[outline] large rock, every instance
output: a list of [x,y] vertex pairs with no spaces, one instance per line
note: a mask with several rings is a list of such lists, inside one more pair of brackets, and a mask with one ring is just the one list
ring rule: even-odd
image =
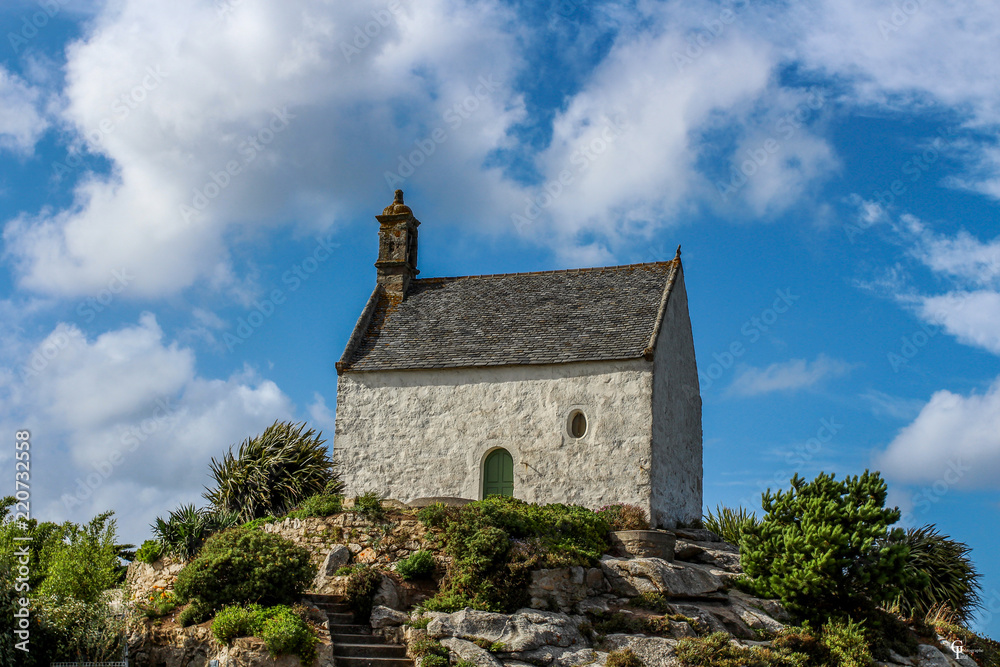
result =
[[619,634],[611,634],[606,637],[601,647],[609,651],[630,649],[642,660],[647,667],[682,667],[682,663],[675,657],[676,640],[663,638],[638,636]]
[[400,595],[395,581],[387,575],[383,574],[381,580],[380,586],[373,600],[373,604],[395,609],[401,609],[401,604]]
[[529,585],[530,607],[537,609],[557,609],[565,613],[571,612],[576,604],[588,598],[603,594],[609,589],[601,568],[576,567],[535,570],[531,572],[531,581]]
[[330,577],[334,576],[337,570],[347,565],[351,562],[352,556],[351,552],[345,545],[339,544],[335,544],[327,554],[319,569],[319,575]]
[[408,615],[404,612],[395,610],[385,606],[378,605],[373,607],[370,618],[370,626],[375,629],[400,626],[408,619]]
[[918,654],[912,659],[916,667],[952,667],[958,664],[935,647],[927,644],[922,644],[918,646]]
[[614,531],[609,535],[612,548],[617,555],[625,557],[652,557],[670,561],[674,561],[674,550],[676,537],[672,532],[661,530],[629,530],[625,531]]
[[427,628],[428,635],[434,638],[455,637],[463,639],[481,638],[489,641],[502,643],[506,652],[526,652],[545,646],[574,647],[586,647],[586,642],[572,619],[566,614],[523,609],[512,615],[508,615],[467,609],[448,615],[440,616],[431,621]]
[[507,653],[503,654],[505,666],[514,659],[534,666],[557,667],[579,667],[586,665],[591,667],[596,664],[603,664],[607,656],[593,649],[587,648],[580,649],[545,646],[534,650],[520,653]]
[[614,593],[626,597],[634,597],[643,593],[660,593],[672,597],[700,597],[722,590],[724,586],[723,580],[705,568],[693,565],[673,564],[657,558],[641,558],[621,560],[605,556],[601,561],[602,569]]
[[502,667],[502,663],[488,651],[469,641],[453,637],[446,637],[440,641],[446,647],[460,659],[473,663],[477,667]]

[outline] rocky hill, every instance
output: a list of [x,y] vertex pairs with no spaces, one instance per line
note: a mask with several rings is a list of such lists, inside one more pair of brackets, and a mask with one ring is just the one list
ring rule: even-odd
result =
[[[289,519],[263,527],[310,549],[319,570],[310,594],[344,595],[347,579],[342,568],[353,563],[373,563],[384,569],[370,617],[353,620],[388,642],[406,646],[409,657],[432,667],[423,655],[437,655],[463,667],[559,667],[636,665],[635,657],[648,667],[682,667],[684,654],[696,646],[691,640],[721,641],[766,654],[791,620],[777,601],[755,598],[734,587],[734,580],[741,574],[738,549],[705,530],[677,530],[674,547],[655,554],[619,541],[617,553],[604,554],[598,566],[542,569],[531,572],[528,594],[530,605],[511,614],[464,609],[451,613],[421,611],[417,605],[435,592],[435,580],[408,582],[393,572],[395,565],[416,550],[428,550],[436,556],[438,580],[449,563],[432,531],[417,521],[412,511],[397,508],[387,521],[376,522],[349,511],[326,518]],[[134,665],[202,667],[215,658],[229,667],[248,665],[295,665],[298,658],[271,659],[254,639],[238,639],[231,649],[217,645],[206,625],[181,628],[168,621],[157,626],[152,623],[131,638]],[[879,665],[890,667],[974,667],[978,664],[941,636],[923,636],[908,657],[891,651]],[[151,565],[133,562],[128,577],[134,591],[171,587],[180,565],[165,560]],[[305,599],[323,639],[316,665],[354,665],[356,661],[338,659],[329,634],[330,623],[317,598]],[[378,658],[363,664],[380,667]]]

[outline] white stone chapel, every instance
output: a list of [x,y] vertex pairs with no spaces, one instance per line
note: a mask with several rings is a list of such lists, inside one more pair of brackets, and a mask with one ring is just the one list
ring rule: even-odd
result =
[[380,224],[376,284],[339,362],[334,454],[350,495],[373,490],[404,502],[423,497],[458,497],[479,499],[491,494],[511,495],[528,501],[576,504],[594,509],[617,502],[645,507],[656,527],[670,528],[699,519],[702,512],[702,449],[701,398],[680,251],[669,261],[609,267],[461,277],[417,278],[418,221],[397,189],[394,202],[376,217]]

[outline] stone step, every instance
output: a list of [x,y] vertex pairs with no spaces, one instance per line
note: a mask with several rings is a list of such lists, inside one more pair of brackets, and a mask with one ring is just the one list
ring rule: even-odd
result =
[[399,658],[381,658],[359,657],[337,657],[336,660],[337,667],[414,667],[412,660]]
[[310,601],[315,602],[338,603],[342,603],[346,600],[345,596],[339,595],[317,594],[307,594],[303,596],[303,598]]
[[353,624],[355,620],[353,613],[329,613],[328,611],[327,615],[330,625],[346,625]]
[[353,613],[350,607],[345,604],[336,603],[334,604],[320,603],[314,605],[327,613]]
[[334,654],[338,660],[342,657],[373,658],[406,658],[406,650],[404,646],[391,644],[343,644],[334,640]]
[[366,644],[373,644],[378,645],[386,643],[383,637],[367,634],[359,634],[337,633],[331,632],[331,640],[336,644],[347,644],[351,645]]
[[331,634],[362,634],[371,635],[372,630],[370,626],[366,625],[352,624],[340,624],[330,623],[328,627]]

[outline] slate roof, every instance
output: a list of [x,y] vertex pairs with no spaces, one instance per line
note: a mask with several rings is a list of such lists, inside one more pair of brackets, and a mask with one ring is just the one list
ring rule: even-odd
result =
[[679,257],[671,261],[587,269],[412,280],[404,300],[393,299],[377,286],[337,367],[338,372],[541,364],[650,357],[675,271],[680,264]]

